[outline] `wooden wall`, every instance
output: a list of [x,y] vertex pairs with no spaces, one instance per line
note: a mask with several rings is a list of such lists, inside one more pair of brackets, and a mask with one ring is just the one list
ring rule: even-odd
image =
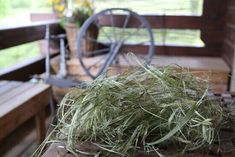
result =
[[234,59],[235,43],[235,0],[228,0],[227,10],[226,12],[224,28],[225,32],[224,33],[223,53],[222,55],[225,60],[229,65],[230,67],[234,69],[233,65]]
[[229,66],[231,70],[232,75],[230,79],[230,91],[235,91],[235,58],[234,54],[235,50],[235,0],[228,0],[227,4],[225,17],[224,20],[224,39],[222,49],[223,47],[222,56],[225,61],[226,61]]

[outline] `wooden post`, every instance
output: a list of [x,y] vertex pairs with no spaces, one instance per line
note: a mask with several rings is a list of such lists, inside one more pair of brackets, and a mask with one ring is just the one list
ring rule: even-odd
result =
[[[226,11],[227,4],[227,0],[204,0],[203,7],[203,13],[201,17],[202,26],[203,25],[205,26],[203,27],[201,29],[201,38],[205,45],[205,49],[211,53],[209,54],[218,54],[219,57],[222,50],[223,39],[224,33],[224,18]],[[206,27],[206,25],[209,23],[213,23],[213,27]]]
[[235,91],[235,41],[233,44],[234,51],[233,56],[233,61],[231,74],[230,85],[230,91],[233,92]]
[[43,108],[41,111],[37,113],[35,117],[36,123],[36,128],[37,138],[37,142],[39,145],[42,141],[43,142],[44,139],[46,134],[45,121],[45,111]]

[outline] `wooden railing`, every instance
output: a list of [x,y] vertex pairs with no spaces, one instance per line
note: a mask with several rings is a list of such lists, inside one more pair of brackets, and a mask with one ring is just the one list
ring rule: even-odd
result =
[[[50,25],[50,30],[51,34],[58,34],[62,32],[63,32],[63,30],[60,26],[58,22],[58,21],[53,21],[48,22],[45,22],[35,23],[27,25],[14,27],[2,28],[0,28],[0,50],[27,43],[43,39],[45,38],[46,25]],[[24,81],[29,79],[32,75],[37,74],[43,73],[45,71],[44,64],[45,57],[44,56],[40,56],[35,58],[34,58],[25,62],[17,64],[11,67],[1,70],[0,71],[0,79],[11,80],[19,80]]]
[[[155,50],[155,54],[172,55],[197,56],[203,56],[222,57],[222,48],[224,37],[224,17],[227,5],[227,0],[204,0],[203,9],[203,16],[169,16],[147,15],[143,15],[149,22],[152,28],[157,29],[161,28],[166,29],[196,29],[201,31],[201,40],[205,43],[205,47],[192,47],[180,45],[178,46],[160,45],[156,45]],[[34,41],[39,40],[44,38],[45,32],[46,24],[50,24],[51,32],[53,34],[59,34],[62,30],[57,22],[44,22],[31,25],[23,26],[19,27],[1,28],[0,31],[0,50],[3,49]],[[31,62],[27,63],[29,64],[23,65],[19,68],[9,69],[5,71],[0,73],[0,79],[13,79],[26,80],[28,76],[34,73],[44,72],[44,62],[43,58],[39,58]],[[138,46],[126,45],[125,49],[137,49],[142,51],[146,51],[146,46]],[[123,21],[125,16],[121,15],[116,15],[114,19],[116,24],[117,25]],[[103,25],[112,25],[103,17],[100,22]],[[137,25],[135,20],[133,20],[129,23],[128,27],[136,27]]]
[[60,28],[58,24],[58,21],[55,21],[51,22],[46,22],[34,23],[22,26],[0,28],[0,50],[3,49],[8,48],[22,44],[26,43],[43,39],[45,36],[46,25],[50,25],[50,30],[51,34],[57,34]]

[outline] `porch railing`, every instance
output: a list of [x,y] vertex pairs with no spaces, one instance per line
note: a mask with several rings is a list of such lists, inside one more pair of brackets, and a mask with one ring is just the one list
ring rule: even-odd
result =
[[[227,0],[204,0],[203,9],[203,16],[175,16],[143,15],[150,23],[152,28],[159,29],[159,28],[166,29],[199,29],[201,32],[201,39],[205,45],[204,47],[192,47],[181,45],[177,46],[177,45],[172,46],[168,45],[156,45],[155,52],[156,54],[167,55],[173,55],[196,56],[203,56],[220,57],[224,56],[222,50],[224,38],[224,17],[226,10],[227,4]],[[50,23],[51,33],[53,34],[57,34],[63,31],[60,27],[58,21],[52,22],[42,22],[34,24],[16,27],[0,28],[0,50],[3,49],[34,41],[40,40],[44,38],[45,34],[46,25]],[[29,76],[36,73],[40,73],[44,72],[44,57],[40,57],[25,63],[18,67],[6,69],[0,72],[0,79],[8,79],[23,80],[27,80]],[[128,48],[136,49],[145,51],[145,46],[137,46],[133,47],[130,45],[126,45],[127,49]],[[116,15],[114,19],[117,26],[119,21],[123,20],[124,16],[122,15]],[[135,21],[131,21],[128,27],[133,27],[136,25]],[[101,18],[101,23],[103,22],[103,25],[112,25],[104,20],[105,16],[102,22]]]
[[[63,30],[60,26],[58,22],[59,21],[51,21],[47,22],[42,22],[25,25],[24,26],[10,27],[0,28],[0,50],[27,43],[43,39],[45,38],[46,25],[50,25],[51,34],[58,34],[62,32],[63,32]],[[44,56],[40,56],[18,64],[11,67],[0,70],[0,79],[11,80],[19,80],[24,81],[29,79],[31,75],[43,73],[45,71],[44,66],[45,68],[44,63],[45,58]]]

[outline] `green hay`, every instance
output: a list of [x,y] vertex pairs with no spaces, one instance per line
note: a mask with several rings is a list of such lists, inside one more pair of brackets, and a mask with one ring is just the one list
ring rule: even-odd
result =
[[[163,149],[174,148],[175,153],[195,150],[205,148],[209,148],[214,141],[218,141],[218,131],[226,116],[220,106],[221,102],[209,99],[207,96],[208,92],[208,85],[207,81],[199,80],[188,72],[183,72],[184,70],[179,67],[175,67],[171,66],[159,69],[149,65],[148,68],[141,68],[129,71],[121,75],[109,77],[101,76],[91,83],[87,89],[83,90],[75,88],[65,96],[59,106],[58,113],[58,124],[52,132],[34,155],[38,156],[45,145],[51,140],[63,143],[67,149],[77,156],[81,154],[89,154],[95,156],[109,156],[113,154],[120,156],[130,156],[139,151],[143,151],[147,153],[154,152],[159,155]],[[97,149],[92,150],[82,149],[88,142]]]

